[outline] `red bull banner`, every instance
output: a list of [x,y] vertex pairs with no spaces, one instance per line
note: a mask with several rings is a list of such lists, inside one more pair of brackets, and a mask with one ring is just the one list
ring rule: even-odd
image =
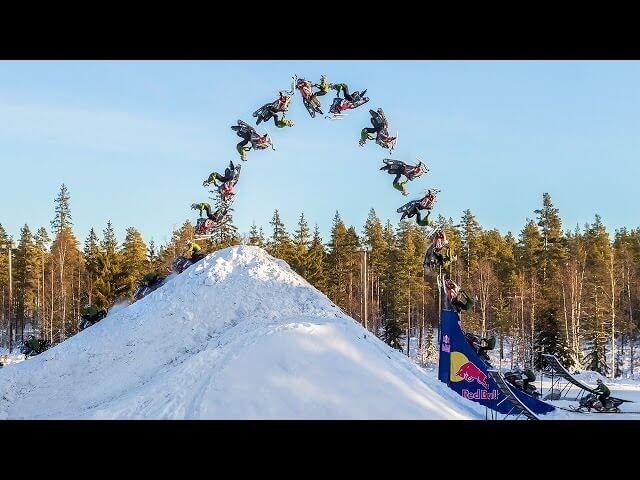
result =
[[[509,413],[513,405],[508,401],[504,401],[505,397],[487,373],[487,365],[480,358],[466,340],[462,331],[457,312],[442,309],[439,344],[439,379],[465,398],[477,402],[501,413]],[[535,413],[546,413],[554,409],[553,407],[530,396],[521,391],[513,391],[515,395]]]

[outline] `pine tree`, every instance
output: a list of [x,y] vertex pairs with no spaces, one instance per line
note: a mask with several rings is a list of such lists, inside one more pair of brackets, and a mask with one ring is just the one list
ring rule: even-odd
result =
[[386,343],[393,348],[398,350],[402,350],[402,346],[400,342],[400,339],[403,332],[402,327],[400,323],[397,319],[389,318],[385,318],[382,329],[382,337],[385,342]]
[[266,243],[262,228],[261,226],[259,231],[256,225],[253,221],[249,234],[249,245],[257,246],[261,248],[265,248]]
[[539,263],[539,277],[540,281],[542,298],[550,305],[554,307],[559,308],[561,304],[561,291],[558,287],[561,282],[561,268],[566,262],[566,255],[561,222],[558,212],[560,211],[552,205],[550,194],[544,192],[543,197],[543,207],[534,211],[538,217],[537,225],[540,229],[541,238],[542,242]]
[[52,305],[49,330],[50,340],[64,340],[77,331],[77,320],[80,307],[80,280],[83,264],[78,242],[70,228],[64,227],[56,235],[51,246],[51,256],[50,275],[56,278],[50,293]]
[[528,220],[524,228],[521,232],[517,250],[519,274],[520,278],[518,282],[519,290],[516,295],[520,298],[520,334],[522,338],[524,351],[523,356],[526,365],[531,365],[535,358],[535,327],[538,314],[537,310],[539,301],[539,288],[538,275],[542,240],[536,224],[533,220]]
[[609,369],[607,365],[606,354],[606,338],[604,333],[604,329],[600,324],[598,317],[591,319],[592,328],[591,333],[587,341],[586,352],[583,361],[587,369],[593,371],[598,372],[605,376],[609,373]]
[[110,220],[103,232],[103,237],[100,243],[100,250],[97,257],[98,273],[95,283],[96,292],[95,301],[97,308],[102,309],[109,308],[123,291],[126,286],[119,284],[121,268],[121,258],[118,248],[118,243]]
[[316,223],[313,237],[305,258],[306,272],[306,280],[316,288],[326,294],[327,292],[327,275],[325,269],[325,260],[326,254],[317,224]]
[[606,319],[608,315],[615,315],[615,309],[611,305],[615,289],[611,289],[611,266],[613,254],[608,234],[598,215],[596,215],[594,223],[587,227],[585,234],[586,266],[585,285],[587,293],[587,301],[585,307],[590,319],[586,326],[586,338],[590,341],[591,348],[585,357],[591,365],[598,365],[602,372],[611,370],[606,364],[602,367],[602,357],[606,352],[605,342],[606,334]]
[[15,253],[14,280],[14,284],[16,299],[16,317],[18,324],[18,330],[21,334],[21,341],[23,341],[25,323],[33,318],[36,310],[36,304],[38,284],[37,279],[37,261],[36,248],[30,228],[25,224],[20,233],[20,238]]
[[[239,244],[241,239],[238,233],[237,227],[233,223],[233,215],[232,213],[233,209],[229,208],[226,215],[227,220],[214,230],[214,234],[211,251],[217,250]],[[215,206],[216,210],[223,208],[223,203],[219,195],[215,200]]]
[[95,281],[98,275],[100,266],[98,260],[100,250],[98,238],[93,227],[91,229],[88,236],[85,241],[83,254],[85,263],[85,268],[88,276],[87,281],[88,285],[87,292],[87,303],[92,303],[95,292]]
[[471,276],[477,266],[478,254],[478,238],[481,228],[475,217],[468,208],[463,213],[461,224],[462,224],[461,245],[461,259],[468,278]]
[[371,250],[369,254],[369,276],[371,280],[371,318],[372,322],[371,329],[373,332],[377,332],[382,323],[383,313],[383,309],[382,292],[384,292],[386,275],[389,270],[389,257],[388,252],[389,246],[385,237],[383,227],[374,210],[370,209],[363,231],[363,239],[364,243],[370,246]]
[[[8,267],[8,258],[7,251],[3,247],[8,247],[9,243],[9,237],[6,232],[2,225],[0,223],[0,290],[3,286],[7,291],[8,289],[9,274]],[[0,315],[4,319],[6,318],[6,314],[0,310]],[[6,309],[7,303],[5,300],[5,311]]]
[[297,273],[306,278],[307,276],[307,271],[308,267],[306,263],[308,250],[311,240],[308,225],[304,217],[304,213],[301,213],[298,223],[298,227],[294,234],[293,243],[293,252],[291,266]]
[[582,361],[582,348],[584,333],[582,322],[584,311],[586,260],[586,244],[585,237],[577,224],[573,233],[569,231],[565,233],[565,240],[567,247],[568,261],[564,269],[564,277],[562,282],[563,302],[565,309],[565,336],[569,338],[574,366]]
[[428,325],[427,329],[424,335],[424,340],[419,348],[417,352],[417,359],[419,363],[423,366],[433,365],[437,365],[439,359],[437,346],[436,346],[433,341],[434,334],[432,326]]
[[500,359],[504,358],[504,338],[509,332],[509,326],[510,310],[509,305],[505,298],[500,294],[492,308],[494,315],[494,325],[497,330],[500,342],[499,351]]
[[567,344],[561,330],[556,307],[552,306],[547,306],[541,314],[541,317],[536,335],[536,339],[535,346],[538,353],[534,365],[537,370],[542,370],[544,366],[542,359],[542,353],[555,355],[566,368],[573,366],[573,359]]
[[345,225],[336,210],[333,225],[331,231],[331,238],[328,245],[327,264],[327,271],[331,272],[332,278],[328,286],[329,296],[335,304],[349,313],[350,308],[349,301],[349,277],[351,270],[352,262],[351,257],[353,253],[350,249],[352,245],[352,241]]
[[140,233],[135,228],[131,227],[126,230],[126,235],[121,252],[122,268],[117,282],[121,290],[120,294],[131,297],[137,288],[141,276],[148,272],[149,268],[147,257],[147,247]]
[[277,258],[279,258],[289,263],[291,262],[292,254],[292,246],[290,238],[280,217],[278,210],[276,208],[272,219],[270,222],[273,228],[273,233],[267,246],[267,250],[269,254]]
[[194,228],[190,221],[186,221],[180,228],[172,232],[172,236],[168,244],[161,247],[158,252],[158,257],[154,265],[154,270],[157,271],[167,272],[172,270],[172,266],[177,257],[184,255],[186,249],[185,240],[192,240],[194,236]]
[[58,195],[55,200],[55,217],[51,224],[53,232],[57,235],[63,228],[71,228],[72,224],[72,219],[70,211],[70,195],[65,184],[62,184]]
[[615,256],[617,260],[617,269],[619,288],[620,329],[623,333],[621,337],[621,348],[617,350],[619,363],[623,362],[624,349],[628,341],[629,353],[628,363],[630,376],[634,374],[637,354],[638,315],[637,311],[638,295],[637,280],[640,276],[640,229],[633,229],[629,231],[625,228],[616,231],[614,243]]
[[46,282],[46,266],[49,259],[48,249],[51,242],[46,228],[40,226],[34,238],[36,249],[37,263],[37,281],[38,285],[37,294],[37,313],[41,335],[45,338],[46,316],[46,293],[47,289]]
[[400,325],[392,325],[388,323],[393,321],[394,302],[393,291],[393,270],[397,248],[395,234],[391,223],[388,219],[383,230],[383,235],[385,246],[386,265],[388,266],[385,273],[381,278],[381,289],[380,293],[382,301],[381,308],[381,325],[383,329],[383,339],[390,345],[400,345],[399,341],[399,337],[393,337],[396,333],[400,336],[401,330]]
[[398,227],[397,236],[398,248],[395,252],[393,264],[393,283],[391,288],[394,299],[391,311],[394,321],[405,330],[407,343],[407,353],[409,351],[412,328],[415,324],[411,321],[416,315],[418,302],[422,295],[421,287],[422,269],[422,252],[417,249],[417,229],[411,222],[401,221]]

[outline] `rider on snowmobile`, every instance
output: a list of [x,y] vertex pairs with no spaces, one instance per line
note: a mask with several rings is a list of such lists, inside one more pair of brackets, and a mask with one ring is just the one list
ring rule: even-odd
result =
[[145,274],[141,279],[140,284],[145,286],[147,287],[151,287],[153,286],[161,280],[163,279],[163,276],[156,272],[152,272]]
[[330,89],[330,85],[327,79],[326,75],[322,74],[324,75],[321,75],[319,84],[314,84],[313,86],[319,89],[318,90],[318,91],[313,94],[316,96],[322,96],[326,94],[329,90]]
[[451,248],[446,237],[446,234],[443,228],[438,228],[426,252],[424,262],[424,270],[431,269],[439,264],[445,271],[449,271],[451,264],[451,262],[456,259],[452,256]]
[[210,174],[207,179],[203,182],[203,186],[206,187],[213,183],[215,187],[221,184],[223,184],[236,178],[240,174],[241,166],[242,165],[234,166],[233,161],[230,161],[229,166],[225,170],[224,175],[221,175],[215,171]]
[[228,209],[224,204],[217,209],[214,213],[211,212],[211,208],[209,203],[203,202],[198,203],[191,204],[191,208],[195,210],[199,210],[199,216],[202,217],[202,213],[203,209],[206,213],[208,218],[216,223],[221,222]]
[[446,297],[452,307],[458,312],[461,310],[469,310],[474,304],[474,300],[454,282],[447,277],[444,282]]
[[[428,189],[423,198],[409,202],[401,207],[397,211],[398,213],[402,212],[401,221],[406,217],[411,218],[416,215],[416,223],[421,226],[426,226],[430,225],[429,216],[435,202],[437,190]],[[422,219],[420,210],[427,210],[427,215],[425,219]]]
[[93,324],[105,317],[107,313],[104,309],[99,311],[93,304],[88,304],[84,306],[84,307],[81,313],[81,318],[88,321]]
[[603,408],[607,408],[606,400],[610,395],[610,389],[605,385],[601,379],[597,379],[596,384],[597,382],[597,386],[594,390],[594,391],[599,393],[598,398]]
[[36,352],[39,350],[40,346],[40,340],[36,338],[33,334],[30,334],[25,344],[31,351]]
[[[273,118],[275,126],[278,128],[290,127],[294,126],[294,121],[286,119],[286,115],[293,92],[280,91],[278,100],[264,105],[252,115],[257,118],[256,125],[258,125],[262,122],[266,122],[272,118]],[[282,113],[283,115],[280,120],[277,113]]]
[[[384,159],[385,165],[379,169],[381,170],[385,170],[390,174],[395,175],[393,182],[393,187],[401,192],[405,196],[410,193],[405,189],[405,185],[407,182],[419,177],[429,169],[420,161],[417,165],[410,165],[398,160]],[[403,174],[406,178],[405,182],[399,182],[400,178]]]
[[[369,110],[371,117],[370,121],[371,121],[373,127],[366,127],[362,129],[359,145],[363,147],[367,140],[372,140],[375,138],[376,143],[383,148],[391,148],[392,144],[396,137],[391,137],[388,133],[388,126],[386,118],[382,109],[378,107],[377,111]],[[375,133],[375,137],[371,136]]]
[[192,259],[191,260],[193,264],[205,257],[205,254],[201,253],[202,248],[195,242],[191,240],[187,239],[184,244],[187,249],[185,251],[183,257]]
[[366,89],[358,94],[358,99],[354,98],[349,92],[348,85],[345,83],[337,83],[335,84],[330,84],[329,87],[334,90],[336,90],[336,96],[340,97],[339,96],[340,92],[343,92],[344,98],[353,103],[364,96],[367,90]]
[[[237,120],[237,125],[232,126],[231,129],[237,132],[237,135],[240,136],[243,140],[237,144],[236,149],[240,155],[243,161],[247,161],[247,152],[254,146],[254,142],[260,141],[262,142],[262,146],[256,148],[268,148],[269,143],[265,143],[269,138],[268,134],[263,135],[259,135],[255,129],[245,122],[241,120]],[[246,146],[251,143],[251,148]],[[270,146],[275,149],[273,145]]]
[[234,167],[232,160],[229,165],[225,170],[224,176],[216,172],[212,172],[209,176],[208,179],[203,182],[203,186],[209,186],[212,182],[217,188],[218,192],[221,196],[224,202],[229,196],[233,195],[233,188],[238,180],[241,168],[241,164]]
[[[410,165],[399,160],[392,160],[389,158],[384,158],[384,164],[379,170],[385,170],[392,175],[396,176],[393,180],[393,188],[400,191],[404,195],[410,195],[404,187],[407,182],[419,177],[428,171],[427,167],[421,162],[416,165]],[[407,179],[403,182],[398,181],[403,174]]]

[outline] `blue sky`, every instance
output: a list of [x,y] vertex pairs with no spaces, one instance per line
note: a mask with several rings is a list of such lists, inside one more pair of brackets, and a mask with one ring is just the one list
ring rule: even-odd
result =
[[[24,222],[33,230],[48,225],[53,216],[53,201],[63,181],[69,187],[75,232],[82,242],[92,226],[100,233],[110,218],[121,242],[126,228],[135,225],[147,241],[166,242],[174,228],[197,216],[189,204],[207,199],[208,192],[200,185],[212,170],[221,171],[237,155],[234,148],[239,139],[229,127],[239,118],[253,122],[253,110],[276,98],[278,89],[288,88],[292,74],[316,80],[325,72],[331,81],[348,83],[352,91],[367,88],[371,102],[339,121],[309,118],[297,93],[288,116],[297,122],[294,128],[278,130],[267,125],[278,151],[250,152],[237,187],[234,220],[241,232],[247,232],[253,220],[270,232],[269,220],[277,207],[291,232],[302,210],[311,224],[317,222],[326,240],[336,209],[345,222],[360,230],[372,206],[382,219],[398,220],[395,209],[431,186],[441,189],[434,213],[459,219],[463,210],[469,207],[484,227],[517,233],[540,205],[543,192],[549,192],[566,229],[592,221],[598,212],[609,229],[639,226],[636,194],[640,168],[640,61],[55,61],[1,61],[0,70],[0,223],[16,238]],[[368,108],[384,108],[392,132],[399,131],[399,143],[392,157],[408,161],[420,158],[431,168],[428,174],[409,184],[410,197],[402,197],[391,185],[392,177],[378,170],[388,152],[371,142],[359,148],[359,129],[369,125]],[[321,98],[326,112],[332,94]]]

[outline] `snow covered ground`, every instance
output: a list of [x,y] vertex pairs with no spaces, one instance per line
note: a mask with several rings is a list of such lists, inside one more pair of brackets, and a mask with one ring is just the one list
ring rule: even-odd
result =
[[[640,382],[629,379],[620,379],[612,380],[604,377],[596,372],[585,371],[574,376],[579,380],[590,387],[596,388],[596,379],[600,377],[610,389],[612,397],[628,400],[634,403],[624,403],[619,407],[622,413],[599,413],[594,411],[581,413],[570,412],[571,407],[579,407],[579,402],[575,399],[580,392],[574,385],[561,400],[549,401],[550,404],[561,408],[543,417],[544,419],[595,420],[640,420]],[[535,382],[536,387],[544,396],[551,392],[551,380],[544,376],[541,383],[539,379]]]
[[[613,420],[640,420],[640,375],[636,374],[631,377],[623,368],[623,376],[614,380],[603,376],[596,372],[583,370],[574,376],[588,386],[596,388],[596,379],[600,378],[611,389],[611,396],[631,401],[634,403],[624,403],[619,407],[622,413],[599,413],[595,412],[583,413],[571,412],[571,407],[577,408],[580,404],[576,399],[579,392],[576,386],[572,387],[563,400],[553,401],[547,401],[552,405],[558,407],[555,412],[539,417],[544,420],[594,420],[598,419]],[[501,371],[506,371],[511,368],[510,347],[509,339],[505,339],[505,358],[500,362],[498,349],[488,352],[494,365]],[[551,380],[544,376],[541,384],[539,375],[535,385],[543,397],[551,392]],[[431,360],[422,368],[435,379],[438,375],[436,354],[435,360]],[[417,347],[418,339],[412,336],[410,344],[410,354],[412,359],[419,364]],[[438,332],[434,329],[432,340],[437,351]],[[401,339],[404,354],[406,355],[406,336]]]
[[15,363],[20,362],[24,360],[24,355],[20,353],[18,349],[14,349],[10,355],[8,348],[0,348],[0,362],[5,366]]
[[104,320],[40,355],[0,369],[0,419],[85,419],[89,418],[184,419],[214,418],[229,419],[469,419],[485,417],[484,408],[457,395],[423,369],[367,332],[281,261],[273,258],[257,247],[239,246],[215,252],[145,298],[124,309],[111,313]]

